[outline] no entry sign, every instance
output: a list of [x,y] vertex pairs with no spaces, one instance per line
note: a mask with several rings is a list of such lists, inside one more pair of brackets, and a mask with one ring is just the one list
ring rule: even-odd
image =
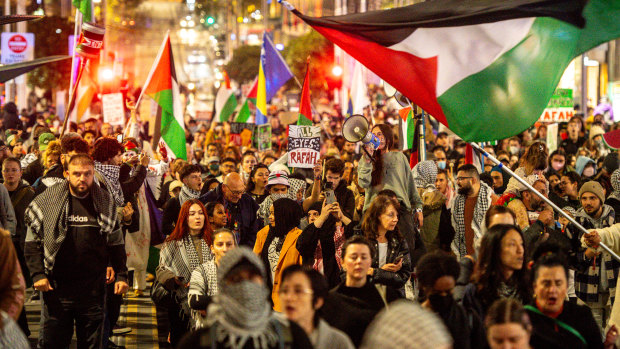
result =
[[12,64],[34,59],[34,45],[35,39],[33,33],[1,33],[1,57],[0,62],[3,64]]

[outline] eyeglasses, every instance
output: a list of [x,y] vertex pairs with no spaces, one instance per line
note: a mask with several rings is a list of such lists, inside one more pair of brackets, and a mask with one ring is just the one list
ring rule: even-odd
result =
[[474,177],[468,176],[470,177],[457,177],[456,180],[457,182],[462,181],[466,179],[470,179]]
[[231,193],[232,194],[236,196],[241,196],[245,191],[246,190],[236,191],[231,190],[231,189],[228,185],[224,184],[224,186],[226,186],[229,190]]
[[298,288],[292,289],[286,288],[282,288],[278,290],[278,295],[282,296],[291,294],[295,296],[295,297],[299,297],[305,294],[312,295],[314,291],[307,289],[296,289]]

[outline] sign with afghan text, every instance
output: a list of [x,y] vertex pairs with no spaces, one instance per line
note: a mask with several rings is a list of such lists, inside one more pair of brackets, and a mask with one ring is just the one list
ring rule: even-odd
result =
[[307,168],[313,168],[316,162],[319,161],[320,155],[320,126],[311,126],[289,125],[288,152],[288,167]]

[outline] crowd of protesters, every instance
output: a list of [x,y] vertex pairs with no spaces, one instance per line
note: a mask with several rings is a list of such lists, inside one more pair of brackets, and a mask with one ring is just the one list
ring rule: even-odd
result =
[[[411,168],[410,150],[399,150],[398,113],[377,90],[371,91],[375,105],[364,112],[381,144],[378,148],[346,141],[342,135],[343,116],[334,108],[324,108],[313,120],[321,129],[321,157],[311,169],[288,168],[285,110],[270,109],[272,148],[262,150],[230,134],[230,124],[189,120],[186,125],[187,159],[176,158],[163,143],[154,143],[144,125],[120,129],[94,117],[70,126],[64,134],[53,112],[30,117],[10,103],[4,106],[0,134],[1,177],[0,200],[0,348],[28,348],[30,332],[23,304],[40,298],[42,304],[38,348],[68,348],[75,329],[78,348],[119,348],[111,338],[133,330],[117,324],[123,297],[150,297],[159,310],[168,314],[168,342],[176,348],[614,348],[619,343],[620,304],[615,303],[620,263],[601,247],[601,242],[620,254],[620,226],[614,223],[620,213],[620,160],[616,151],[605,146],[601,136],[614,127],[605,116],[577,114],[561,126],[557,141],[548,142],[546,124],[538,124],[516,136],[483,148],[502,163],[498,166],[488,157],[466,157],[467,144],[443,127],[428,119],[425,159]],[[589,232],[587,233],[550,206],[542,195]]]

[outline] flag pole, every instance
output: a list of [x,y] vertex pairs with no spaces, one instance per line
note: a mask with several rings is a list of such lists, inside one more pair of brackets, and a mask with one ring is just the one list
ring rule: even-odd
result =
[[[493,156],[488,153],[481,147],[477,144],[472,142],[473,143],[469,143],[472,147],[480,152],[490,159],[494,163],[518,181],[548,204],[561,215],[567,219],[580,230],[588,235],[589,232],[573,218],[568,214],[561,209],[549,199],[536,190],[535,188],[522,178],[515,174],[510,168],[506,167],[497,159]],[[616,260],[620,262],[620,256],[619,256],[607,246],[601,242],[599,245]]]
[[72,43],[73,47],[72,63],[71,68],[71,78],[70,82],[69,91],[72,91],[75,84],[76,76],[76,70],[78,62],[77,63],[76,49],[78,40],[78,36],[81,32],[82,18],[82,13],[76,8],[75,22],[74,29],[74,42]]
[[68,122],[69,116],[75,106],[77,92],[82,75],[85,68],[86,62],[85,58],[81,57],[76,80],[70,95],[69,103],[65,112],[65,116],[63,121],[63,125],[61,130],[60,137],[62,138],[66,130]]

